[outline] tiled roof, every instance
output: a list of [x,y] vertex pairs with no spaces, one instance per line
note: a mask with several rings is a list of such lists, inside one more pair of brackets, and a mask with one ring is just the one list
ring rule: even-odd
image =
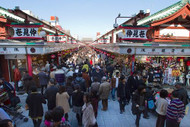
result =
[[7,9],[0,7],[0,15],[4,16],[5,18],[10,19],[16,22],[20,23],[24,23],[25,19],[24,19],[9,12]]
[[173,14],[182,8],[186,3],[181,1],[178,2],[166,8],[159,11],[154,14],[142,19],[137,22],[138,25],[145,25],[150,24],[150,23],[155,21],[160,20]]

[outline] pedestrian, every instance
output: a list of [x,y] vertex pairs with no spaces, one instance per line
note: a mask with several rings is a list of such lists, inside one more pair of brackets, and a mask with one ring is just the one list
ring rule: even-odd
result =
[[41,93],[43,96],[44,88],[46,89],[47,88],[48,80],[49,76],[48,75],[45,71],[45,68],[43,68],[42,67],[41,72],[38,73],[39,82],[41,87]]
[[166,123],[166,127],[179,127],[180,125],[180,123],[183,118],[185,114],[185,108],[184,104],[178,97],[178,91],[174,90],[176,91],[173,91],[171,95],[171,99],[172,99],[169,105],[168,106],[167,110]]
[[68,116],[69,118],[68,114],[70,110],[69,101],[68,103],[69,97],[69,96],[67,92],[66,93],[66,89],[65,86],[60,86],[59,91],[56,96],[56,106],[60,106],[64,109],[65,117],[66,121],[68,121]]
[[55,78],[55,74],[57,67],[55,65],[52,69],[52,71],[50,73],[50,78],[56,79]]
[[98,93],[100,85],[100,82],[99,84],[98,80],[96,76],[94,79],[94,82],[92,83],[90,91],[91,95],[92,99],[91,97],[92,103],[91,101],[94,111],[95,117],[97,117],[98,111],[98,107],[99,97]]
[[72,78],[74,71],[73,73],[73,69],[74,68],[70,67],[68,73],[66,75],[67,78],[71,76]]
[[69,122],[67,121],[66,120],[63,116],[64,116],[64,109],[60,106],[57,107],[52,110],[51,116],[53,121],[53,127],[70,127],[71,126]]
[[6,111],[2,108],[0,108],[0,127],[13,127],[13,123],[10,117],[7,113],[8,112],[4,112]]
[[76,78],[74,82],[74,85],[79,85],[81,90],[81,91],[86,92],[86,83],[82,76],[82,73],[78,73]]
[[137,87],[139,88],[133,93],[132,100],[132,112],[135,116],[136,114],[136,122],[135,120],[136,127],[139,127],[139,123],[140,119],[142,113],[145,112],[145,107],[147,104],[147,100],[145,100],[146,98],[145,96],[146,90],[144,86],[141,85]]
[[106,80],[106,77],[103,77],[102,80],[102,82],[99,89],[99,93],[98,93],[100,98],[102,101],[102,106],[103,106],[102,110],[105,111],[108,109],[108,99],[111,88],[110,82],[109,84]]
[[48,103],[47,102],[48,110],[53,110],[56,106],[56,95],[59,89],[58,88],[55,84],[55,79],[50,79],[49,83],[48,87],[49,86],[46,90],[44,96],[46,100],[47,98],[47,101]]
[[94,113],[92,103],[91,105],[90,95],[89,93],[85,93],[83,97],[84,104],[82,108],[83,113],[82,118],[82,122],[84,126],[85,127],[97,127],[97,124],[96,119]]
[[138,83],[137,72],[136,71],[134,72],[133,73],[131,76],[130,75],[127,82],[127,86],[130,91],[131,95],[132,95],[133,92],[137,90],[139,84]]
[[73,112],[76,113],[76,116],[78,123],[79,126],[82,126],[82,107],[84,103],[83,101],[83,97],[84,93],[80,90],[80,86],[78,85],[76,85],[75,88],[75,90],[72,95],[72,100],[73,108]]
[[120,72],[118,71],[114,74],[117,74],[113,76],[111,80],[111,84],[112,90],[111,92],[113,101],[115,101],[115,94],[117,90],[119,84]]
[[45,70],[49,75],[50,72],[50,66],[49,61],[46,61]]
[[118,87],[117,95],[120,107],[120,113],[121,115],[124,111],[125,112],[126,98],[126,87],[125,89],[126,85],[126,79],[124,75],[123,74],[120,78],[119,84]]
[[44,98],[41,94],[37,92],[37,88],[36,86],[32,86],[31,89],[31,93],[27,96],[26,103],[26,109],[29,109],[29,115],[33,121],[34,127],[40,127],[40,125],[42,121],[43,113],[43,109],[42,104],[46,104],[46,102]]
[[103,74],[101,70],[100,71],[101,68],[97,65],[94,71],[92,71],[92,79],[93,81],[95,76],[96,77],[98,78],[98,82],[101,82],[101,80],[103,76]]
[[177,90],[178,94],[178,98],[183,102],[186,107],[187,103],[188,105],[189,99],[188,95],[187,90],[182,87],[183,85],[183,83],[177,82],[176,82],[175,86]]
[[86,83],[85,83],[87,91],[89,90],[90,84],[90,77],[87,72],[85,68],[82,70],[82,76]]
[[74,90],[74,85],[72,83],[73,77],[69,76],[66,83],[66,90],[69,95],[69,104],[71,108],[72,106],[72,94]]
[[65,85],[65,73],[60,65],[59,67],[58,65],[58,69],[55,73],[55,77],[56,81],[59,85]]
[[21,79],[21,74],[19,70],[17,65],[13,65],[14,73],[14,78],[15,88],[18,93],[19,89],[18,83]]
[[168,95],[168,94],[167,90],[161,90],[160,93],[160,98],[156,101],[155,106],[156,104],[156,111],[158,115],[157,118],[156,127],[164,127],[165,124],[166,114],[167,109],[168,105],[168,100],[167,102],[166,98]]

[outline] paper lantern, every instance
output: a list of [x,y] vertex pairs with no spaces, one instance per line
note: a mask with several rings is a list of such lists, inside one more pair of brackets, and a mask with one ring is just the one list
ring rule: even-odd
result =
[[51,56],[52,59],[55,59],[56,56],[53,54]]
[[187,61],[187,66],[190,66],[190,61]]

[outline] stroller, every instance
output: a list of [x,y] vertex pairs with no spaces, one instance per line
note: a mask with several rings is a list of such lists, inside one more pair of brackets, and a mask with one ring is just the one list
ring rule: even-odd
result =
[[18,106],[18,104],[15,108],[11,108],[5,105],[0,105],[0,107],[6,111],[8,113],[12,120],[14,125],[15,125],[15,127],[16,127],[16,124],[18,121],[23,120],[25,122],[29,121],[28,120],[28,118],[23,115],[22,112],[23,111],[19,111],[21,107],[22,106]]
[[22,110],[22,107],[19,105],[20,101],[19,97],[17,96],[15,96],[10,99],[9,99],[8,95],[4,90],[0,89],[0,107],[6,111],[9,116],[10,116],[12,120],[14,125],[16,126],[17,121],[20,120],[24,120],[22,121],[27,122],[28,120],[29,119],[22,114],[24,112],[20,111]]

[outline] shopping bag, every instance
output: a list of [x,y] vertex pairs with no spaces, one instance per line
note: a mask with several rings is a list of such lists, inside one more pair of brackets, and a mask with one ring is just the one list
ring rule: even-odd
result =
[[185,111],[185,115],[187,115],[189,110],[189,106],[186,106]]
[[154,109],[155,105],[154,106],[154,101],[153,100],[149,100],[148,103],[148,108],[150,109]]

